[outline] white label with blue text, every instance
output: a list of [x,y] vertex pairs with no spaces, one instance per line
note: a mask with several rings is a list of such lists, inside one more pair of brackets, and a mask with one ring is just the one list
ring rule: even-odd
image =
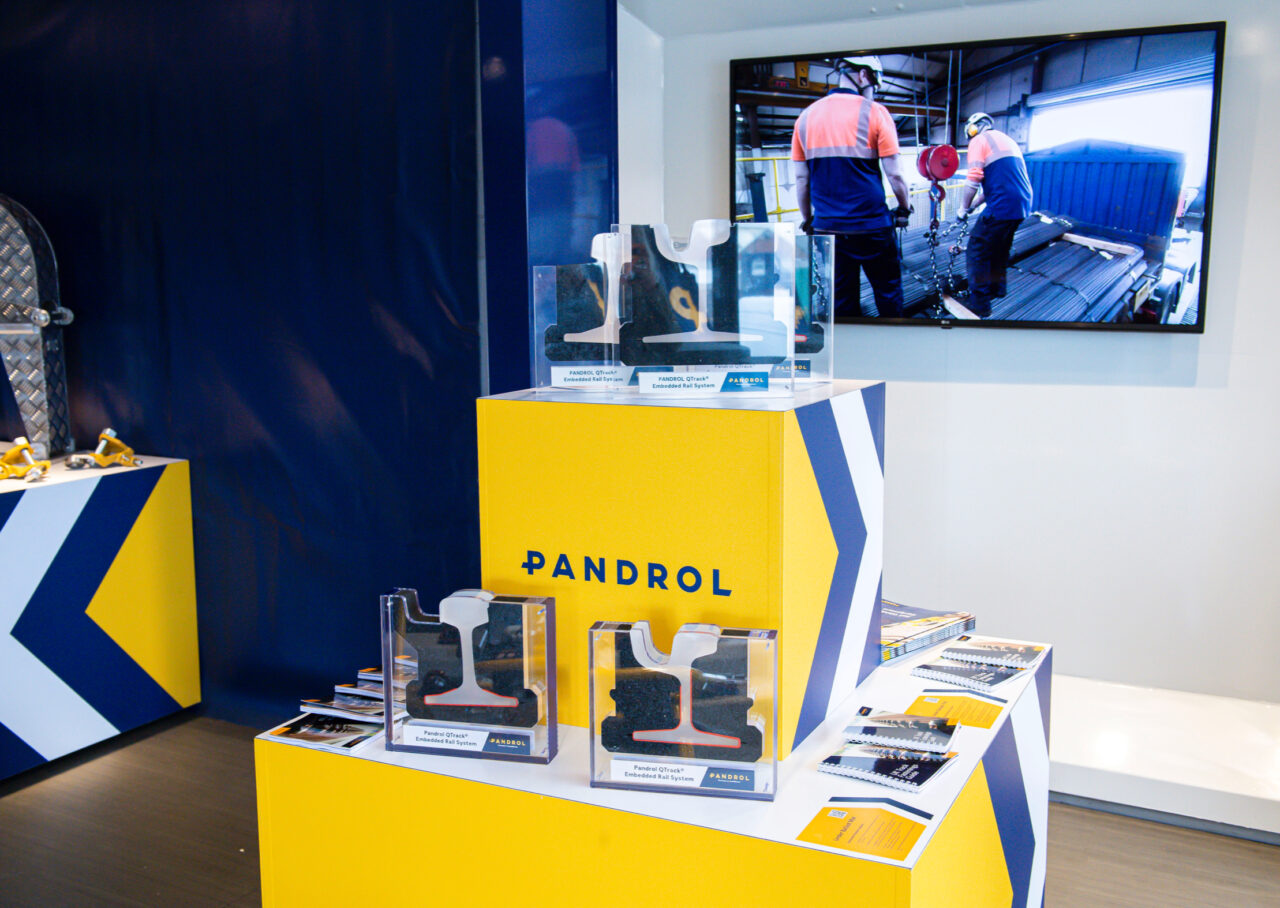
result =
[[627,760],[614,758],[610,766],[611,781],[653,785],[664,785],[680,787],[700,787],[708,768],[704,766]]
[[403,729],[403,744],[410,745],[468,751],[482,751],[490,734],[486,731],[481,729],[464,729],[435,726],[405,725]]
[[626,384],[630,377],[631,368],[624,366],[551,366],[551,383],[553,387],[573,389],[599,389],[619,387]]

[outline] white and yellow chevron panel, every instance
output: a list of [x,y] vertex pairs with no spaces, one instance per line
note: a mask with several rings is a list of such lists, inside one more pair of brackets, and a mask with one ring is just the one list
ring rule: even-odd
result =
[[779,750],[783,756],[807,736],[848,693],[879,664],[879,612],[883,538],[884,383],[840,382],[797,393],[795,400],[753,400],[724,405],[704,400],[664,401],[635,397],[607,404],[588,394],[519,392],[480,399],[478,409],[482,582],[487,589],[556,597],[559,708],[561,723],[587,725],[587,632],[594,620],[651,621],[657,646],[668,650],[675,630],[686,621],[779,630]]
[[38,483],[0,482],[0,665],[0,778],[67,754],[200,701],[189,469],[188,462],[147,456],[142,467],[69,471],[57,463],[49,477]]
[[[724,803],[703,798],[590,788],[586,730],[563,726],[560,755],[545,767],[386,752],[378,738],[356,755],[322,752],[262,735],[255,743],[263,900],[267,907],[337,905],[350,897],[333,889],[332,875],[298,872],[315,857],[350,839],[355,828],[367,853],[386,856],[384,870],[361,877],[361,898],[376,905],[415,899],[478,906],[534,905],[709,906],[851,905],[884,908],[1041,908],[1044,894],[1048,792],[1047,723],[1052,652],[1024,675],[1003,684],[998,694],[973,694],[911,677],[909,669],[927,656],[906,657],[877,671],[781,765],[776,801]],[[840,742],[840,730],[864,702],[895,711],[919,698],[939,700],[945,709],[964,708],[966,699],[982,700],[996,710],[990,728],[961,727],[952,740],[953,762],[918,792],[899,792],[870,782],[818,773],[816,766]]]

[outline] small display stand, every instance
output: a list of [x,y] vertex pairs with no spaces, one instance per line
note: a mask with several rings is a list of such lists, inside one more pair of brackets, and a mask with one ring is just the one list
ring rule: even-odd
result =
[[0,780],[197,704],[201,698],[189,463],[147,454],[143,466],[71,470],[60,457],[40,481],[0,480],[0,656]]
[[666,225],[624,225],[593,238],[591,262],[534,268],[531,323],[533,387],[537,388],[676,396],[785,396],[793,393],[797,381],[831,380],[833,238],[797,235],[793,225],[702,220],[695,222],[687,240],[673,240]]
[[675,633],[670,655],[657,651],[647,620],[633,623],[597,622],[590,630],[591,786],[772,800],[777,789],[776,631],[724,629],[708,624],[685,624]]
[[431,614],[422,609],[414,589],[398,589],[381,597],[384,678],[394,677],[397,669],[407,674],[403,720],[395,720],[394,685],[384,684],[387,750],[478,757],[538,763],[549,763],[556,753],[554,600],[550,598],[499,596],[484,590],[461,590],[445,598]]

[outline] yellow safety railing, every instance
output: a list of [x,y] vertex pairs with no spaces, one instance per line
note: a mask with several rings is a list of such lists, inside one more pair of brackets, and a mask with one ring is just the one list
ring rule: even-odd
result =
[[[778,170],[779,162],[789,162],[789,158],[785,156],[763,156],[759,157],[740,157],[736,160],[740,163],[770,163],[774,193],[773,196],[776,203],[774,208],[766,212],[769,217],[779,217],[784,214],[791,213],[798,213],[798,208],[792,208],[784,209],[780,207],[781,193],[780,189],[781,183]],[[754,215],[749,213],[744,215],[738,215],[735,220],[742,221],[750,221]]]
[[[737,157],[737,163],[769,163],[772,178],[775,206],[765,213],[772,218],[800,211],[797,207],[781,208],[781,180],[779,174],[779,163],[791,163],[788,156]],[[909,189],[909,201],[914,210],[909,220],[909,227],[923,227],[929,224],[929,186],[917,185]],[[965,182],[964,178],[954,178],[942,184],[947,192],[940,213],[940,220],[944,220],[959,206],[959,193]],[[896,199],[891,192],[886,192],[886,204],[891,208],[896,208]],[[755,216],[752,212],[735,216],[737,221],[749,221]]]

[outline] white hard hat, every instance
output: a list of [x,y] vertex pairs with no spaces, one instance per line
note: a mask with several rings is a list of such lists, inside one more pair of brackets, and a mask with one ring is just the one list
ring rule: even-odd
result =
[[835,70],[850,75],[860,69],[870,70],[873,86],[879,88],[881,84],[881,78],[883,74],[883,68],[879,56],[859,56],[855,57],[847,57],[838,59],[835,64]]
[[990,115],[984,112],[976,112],[967,119],[965,131],[968,137],[973,138],[986,129],[994,127],[994,120]]

